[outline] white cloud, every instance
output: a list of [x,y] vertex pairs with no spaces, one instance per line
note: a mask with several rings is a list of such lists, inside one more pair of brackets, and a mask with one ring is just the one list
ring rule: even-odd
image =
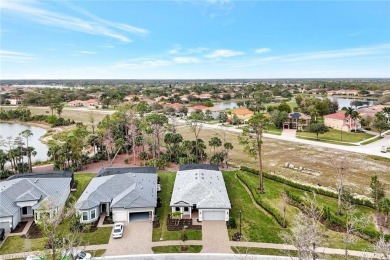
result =
[[24,2],[22,3],[13,1],[3,0],[1,2],[0,9],[4,12],[5,10],[13,13],[20,14],[23,19],[30,19],[38,23],[44,24],[56,27],[64,28],[70,30],[82,32],[94,35],[99,35],[114,38],[123,42],[131,42],[131,40],[123,33],[126,32],[143,35],[149,34],[147,30],[140,28],[124,24],[111,22],[84,12],[85,15],[89,16],[92,20],[88,20],[51,11],[29,5],[30,3]]
[[0,50],[0,60],[3,61],[16,62],[21,63],[25,63],[30,61],[34,59],[34,56],[25,53],[12,51],[4,50]]
[[255,49],[255,53],[260,54],[269,52],[272,50],[269,48],[257,48],[259,49]]
[[201,61],[197,58],[195,57],[177,57],[173,58],[173,60],[174,63],[184,64],[193,63],[197,63]]
[[241,52],[232,50],[224,49],[218,49],[220,50],[216,50],[206,55],[205,57],[210,58],[224,58],[236,56],[242,55],[245,53]]

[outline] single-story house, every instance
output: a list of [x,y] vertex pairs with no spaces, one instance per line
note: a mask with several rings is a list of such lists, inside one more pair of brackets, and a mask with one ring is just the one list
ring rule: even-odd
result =
[[349,132],[353,129],[360,129],[361,127],[359,120],[353,120],[350,116],[346,116],[344,111],[338,111],[338,112],[331,114],[325,115],[324,118],[324,124],[328,127],[335,129],[344,131]]
[[5,180],[12,180],[20,178],[69,178],[71,179],[70,183],[70,187],[72,188],[74,184],[74,173],[70,171],[51,171],[49,172],[39,172],[29,173],[15,174],[11,176],[10,176]]
[[21,177],[15,178],[0,182],[0,228],[4,228],[7,232],[12,231],[23,218],[34,217],[34,221],[39,221],[41,213],[49,214],[51,216],[62,210],[70,194],[70,190],[71,178],[43,177],[38,175],[35,177],[31,176],[23,178]]
[[113,222],[124,221],[154,221],[155,208],[157,205],[157,174],[155,168],[153,172],[149,170],[143,172],[134,170],[141,167],[127,168],[108,168],[100,172],[97,177],[93,178],[76,203],[76,208],[79,215],[81,223],[90,223],[98,220],[100,214],[105,213],[112,216]]
[[310,124],[311,116],[298,112],[293,112],[288,115],[288,117],[287,121],[283,123],[283,128],[286,129],[295,129],[302,130]]
[[231,114],[232,116],[235,115],[240,119],[238,120],[244,121],[244,122],[249,120],[254,114],[254,112],[248,109],[244,108],[236,108],[231,110]]
[[230,201],[227,192],[222,174],[216,165],[204,164],[199,165],[198,164],[181,166],[178,172],[177,172],[170,204],[172,209],[172,213],[176,212],[180,212],[182,217],[187,217],[192,218],[193,211],[198,211],[198,217],[199,221],[214,220],[229,221],[229,211],[231,207]]

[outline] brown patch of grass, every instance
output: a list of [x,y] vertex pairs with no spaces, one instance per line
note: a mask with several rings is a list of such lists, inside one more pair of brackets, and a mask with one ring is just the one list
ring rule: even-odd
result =
[[[377,175],[382,182],[390,184],[390,175],[386,173],[390,172],[390,160],[378,160],[372,156],[354,153],[338,150],[279,140],[275,139],[264,138],[263,149],[263,166],[265,171],[272,171],[279,175],[301,182],[328,187],[335,189],[336,187],[337,173],[335,165],[335,160],[342,156],[346,157],[348,162],[346,184],[355,188],[357,192],[368,195],[371,176]],[[238,133],[229,132],[227,131],[225,135],[227,141],[232,143],[234,147],[229,153],[229,159],[230,163],[237,166],[242,165],[257,168],[257,160],[243,152],[243,147],[238,142]],[[200,134],[200,138],[204,140],[207,145],[211,137],[219,135],[221,139],[224,135],[222,130],[208,129],[203,129]],[[287,162],[319,172],[319,174],[309,174],[294,170],[285,168],[284,165]],[[195,140],[194,134],[184,125],[177,128],[178,132],[183,135],[184,139]],[[212,150],[208,146],[207,153],[212,156]]]

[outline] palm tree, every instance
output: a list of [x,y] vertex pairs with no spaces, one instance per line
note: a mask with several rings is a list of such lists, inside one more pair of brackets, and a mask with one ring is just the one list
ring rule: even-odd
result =
[[351,125],[352,121],[351,123],[352,117],[353,111],[354,111],[352,107],[348,107],[347,109],[346,107],[345,113],[345,117],[348,117],[349,115],[349,125]]
[[210,146],[214,148],[214,156],[216,153],[216,148],[220,147],[222,144],[222,142],[220,138],[216,137],[212,137],[209,142],[209,146]]
[[[29,149],[28,140],[29,142],[29,137],[33,135],[33,134],[29,129],[25,129],[27,130],[22,131],[19,135],[23,136],[26,140],[26,147],[28,162],[29,168],[29,172],[32,172],[32,165],[31,156],[30,152],[32,151],[34,151]],[[34,147],[33,149],[35,150]]]
[[228,168],[228,158],[229,150],[232,150],[233,148],[233,147],[232,143],[228,142],[225,142],[224,145],[226,156],[226,168]]
[[356,110],[354,111],[353,111],[351,115],[351,119],[353,119],[355,123],[355,132],[356,134],[357,126],[357,121],[359,118],[359,114]]

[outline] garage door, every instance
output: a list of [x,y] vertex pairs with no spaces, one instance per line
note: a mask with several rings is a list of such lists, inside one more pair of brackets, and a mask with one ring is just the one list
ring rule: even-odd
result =
[[129,213],[129,220],[130,222],[139,221],[149,221],[149,212],[138,212],[136,213]]
[[4,228],[5,230],[5,232],[9,232],[10,230],[10,223],[8,222],[0,222],[0,228]]
[[222,211],[202,211],[203,216],[203,220],[225,220],[225,212],[224,210]]

